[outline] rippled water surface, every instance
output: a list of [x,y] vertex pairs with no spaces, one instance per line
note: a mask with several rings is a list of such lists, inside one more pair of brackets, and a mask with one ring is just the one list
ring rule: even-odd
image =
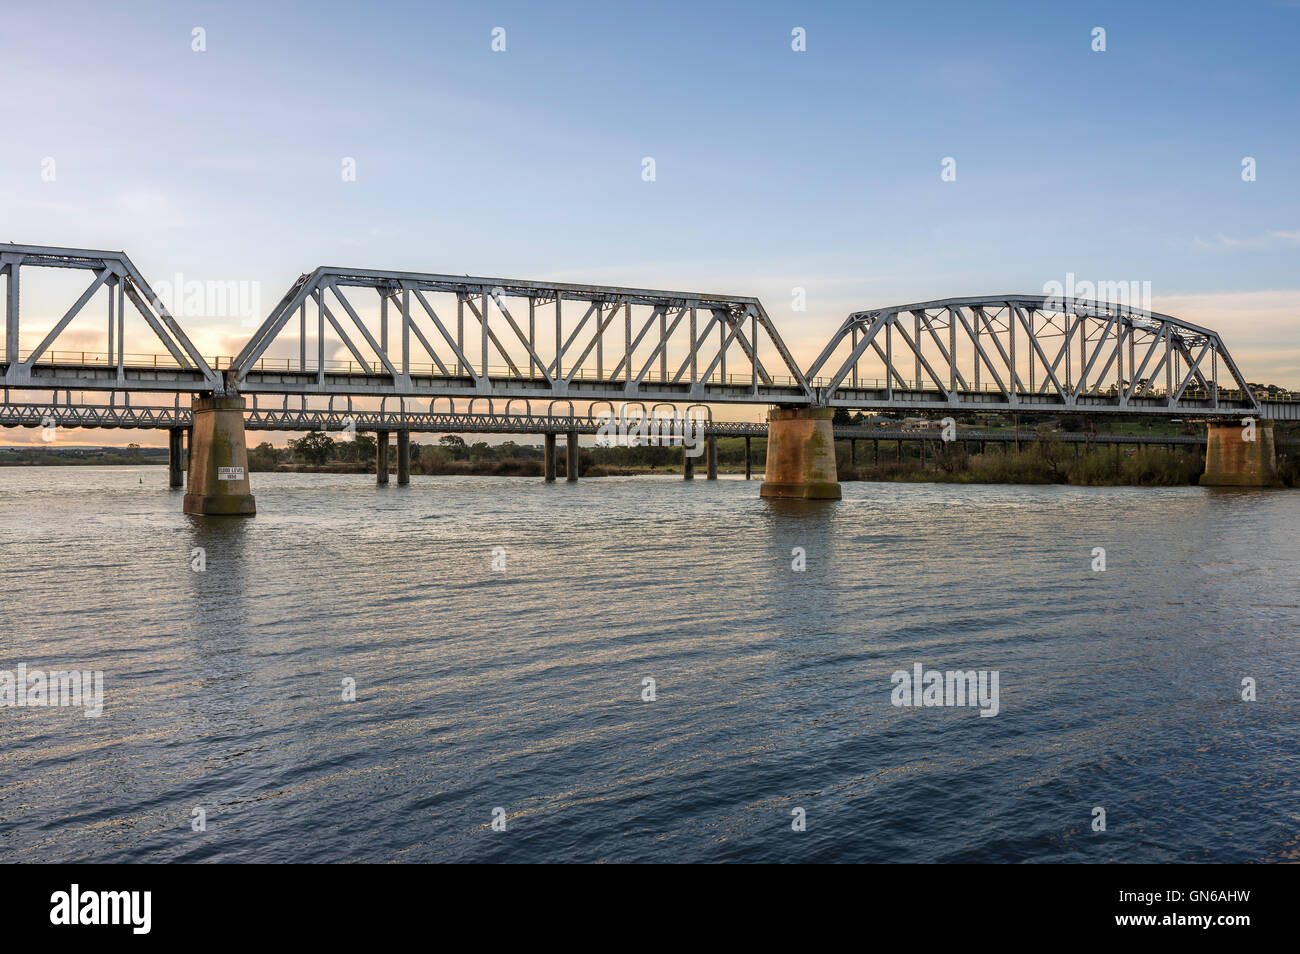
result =
[[[365,476],[255,474],[255,519],[187,518],[161,467],[0,469],[0,668],[97,669],[105,673],[104,715],[94,720],[71,708],[0,708],[0,860],[7,861],[1250,861],[1300,858],[1300,659],[1300,493],[846,483],[841,504],[776,504],[758,499],[758,482],[629,478],[546,485],[536,478],[413,477],[410,488],[378,488]],[[998,670],[1001,712],[991,719],[970,708],[895,708],[890,674],[920,661],[926,668]],[[1241,701],[1242,678],[1257,680],[1259,701]],[[1092,808],[1106,808],[1107,832],[1091,832]],[[807,571],[791,571],[793,547],[807,550]],[[806,809],[807,831],[791,831],[792,808]],[[192,548],[206,549],[206,572],[191,570]],[[192,809],[206,810],[207,831],[191,831]],[[1106,548],[1106,572],[1089,569],[1097,546]],[[493,548],[505,547],[506,571],[493,571]],[[642,701],[644,678],[656,680],[656,701]],[[347,679],[356,679],[357,701],[340,700]],[[495,807],[505,809],[506,831],[491,829]]]

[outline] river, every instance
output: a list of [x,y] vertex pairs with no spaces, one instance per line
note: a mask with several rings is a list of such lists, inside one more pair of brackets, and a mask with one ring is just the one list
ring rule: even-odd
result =
[[[255,474],[256,518],[188,518],[160,466],[0,468],[1,669],[102,671],[102,716],[88,719],[80,707],[0,706],[0,861],[765,861],[1190,862],[1300,859],[1300,546],[1300,493],[1281,491],[845,483],[839,504],[761,501],[757,481],[634,477],[546,485],[536,478],[413,477],[410,488],[380,487],[360,475]],[[998,673],[997,715],[969,706],[896,706],[893,673],[935,669]],[[1256,682],[1256,701],[1243,701],[1243,678]]]

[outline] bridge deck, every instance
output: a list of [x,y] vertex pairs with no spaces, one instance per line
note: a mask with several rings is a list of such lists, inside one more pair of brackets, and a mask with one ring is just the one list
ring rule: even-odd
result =
[[[415,433],[596,434],[602,424],[599,418],[588,416],[541,416],[502,414],[450,414],[410,412],[251,409],[245,412],[245,428],[257,431],[343,431],[350,428],[361,431],[407,431]],[[193,423],[190,409],[182,407],[93,407],[41,404],[19,405],[0,405],[0,426],[36,428],[52,425],[63,428],[150,429],[189,428]],[[1077,432],[1053,432],[1053,436],[1067,443],[1096,444],[1168,444],[1204,446],[1204,435],[1120,434]],[[939,429],[919,427],[902,428],[850,425],[834,427],[835,437],[842,440],[941,441]],[[1037,438],[1033,429],[1007,430],[959,428],[955,433],[958,442],[1030,443]],[[722,437],[767,437],[767,422],[704,421],[704,434]]]

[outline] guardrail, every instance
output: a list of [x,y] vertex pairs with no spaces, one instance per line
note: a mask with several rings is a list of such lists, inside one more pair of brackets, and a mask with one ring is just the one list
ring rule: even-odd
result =
[[[274,431],[399,431],[442,433],[597,433],[603,422],[602,417],[570,416],[326,410],[250,409],[244,413],[247,430]],[[148,429],[189,428],[193,423],[190,409],[177,406],[81,406],[0,404],[0,427],[40,427]],[[1053,431],[1052,436],[1066,443],[1097,444],[1160,444],[1205,445],[1205,436],[1178,434],[1128,434]],[[843,425],[833,428],[837,440],[942,441],[941,429],[928,427],[889,428],[869,425]],[[1037,431],[957,429],[955,442],[1033,443],[1037,438]],[[767,422],[704,421],[704,434],[722,437],[766,437]]]
[[[100,351],[44,351],[35,362],[35,366],[56,365],[66,367],[104,368],[117,367],[117,356]],[[322,366],[318,362],[289,358],[262,357],[248,370],[262,373],[317,374]],[[323,368],[327,374],[387,377],[389,373],[381,362],[361,362],[353,360],[325,360]],[[121,360],[127,369],[160,370],[186,368],[170,354],[124,353]],[[487,377],[498,380],[526,380],[545,382],[546,378],[539,367],[532,366],[525,375],[521,360],[519,373],[506,366],[488,366]],[[842,382],[835,393],[888,390],[891,384],[886,378],[860,379],[854,383]],[[752,374],[726,374],[717,371],[700,381],[711,385],[744,387],[752,384]],[[1300,404],[1300,391],[1261,391],[1254,396],[1260,402],[1283,404]],[[892,392],[940,393],[928,382],[894,378]],[[573,381],[603,381],[617,386],[623,383],[623,377],[613,378],[588,369],[572,372]],[[449,376],[435,364],[409,365],[411,375],[444,378]],[[1190,387],[1181,394],[1185,400],[1211,400],[1215,395],[1212,391]],[[452,359],[446,363],[452,377],[473,381],[471,373]],[[213,370],[228,370],[235,358],[228,356],[213,356],[207,360]],[[1134,392],[1132,398],[1162,398],[1168,393],[1162,388],[1145,388]],[[995,398],[1003,395],[1002,390],[986,388],[960,390],[960,395],[981,395]],[[1221,400],[1242,400],[1247,396],[1238,389],[1220,388],[1216,395]],[[793,377],[772,375],[772,386],[794,387],[799,384]],[[1118,392],[1113,385],[1105,389],[1084,392],[1086,396],[1116,397]],[[812,388],[824,388],[830,379],[812,378],[807,381]],[[648,373],[641,383],[663,383],[660,379]],[[1017,392],[1026,396],[1037,392]]]

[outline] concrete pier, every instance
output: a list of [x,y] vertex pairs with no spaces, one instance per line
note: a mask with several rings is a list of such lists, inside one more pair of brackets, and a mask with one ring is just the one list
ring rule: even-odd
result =
[[1255,421],[1252,428],[1237,421],[1209,422],[1205,470],[1199,482],[1203,486],[1278,487],[1283,484],[1277,473],[1273,425],[1271,421]]
[[579,454],[578,435],[576,431],[570,431],[565,433],[567,441],[566,454],[566,481],[571,482],[577,481],[579,476]]
[[751,443],[751,438],[747,435],[744,439],[745,443],[745,479],[748,480],[752,479],[752,466]]
[[184,468],[183,463],[186,428],[169,428],[169,454],[168,458],[169,470],[169,487],[174,489],[184,486]]
[[694,474],[695,458],[691,457],[688,452],[688,448],[683,447],[683,479],[689,481],[694,479]]
[[556,434],[547,432],[544,436],[544,478],[546,482],[555,482],[557,470],[556,463]]
[[410,477],[410,432],[406,430],[398,430],[397,435],[397,486],[404,486],[409,485]]
[[794,407],[770,409],[768,417],[768,441],[765,479],[760,489],[760,497],[835,500],[842,498],[837,478],[832,422],[833,410],[828,408]]
[[185,513],[199,515],[255,515],[255,501],[250,489],[244,427],[244,399],[238,396],[226,395],[199,395],[192,402],[193,426],[189,458],[188,491],[184,497],[183,508]]
[[715,435],[710,435],[706,437],[706,471],[708,480],[717,480],[718,476],[717,443],[717,439]]
[[389,481],[388,457],[389,453],[389,431],[376,431],[376,479],[378,485],[387,485]]

